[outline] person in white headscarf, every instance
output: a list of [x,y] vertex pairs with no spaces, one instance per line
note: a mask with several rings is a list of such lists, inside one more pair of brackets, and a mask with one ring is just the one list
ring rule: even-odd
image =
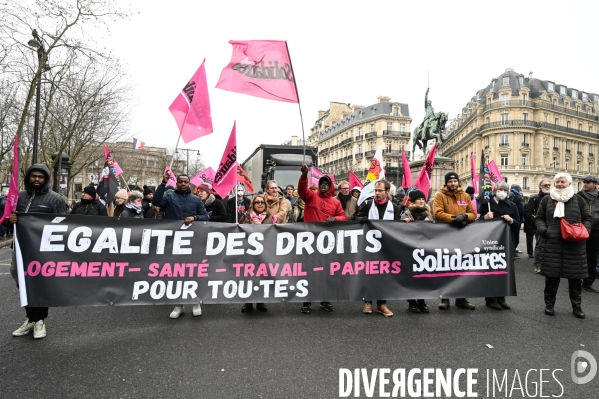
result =
[[576,223],[582,223],[589,233],[591,226],[591,217],[586,203],[579,195],[575,194],[572,185],[572,177],[566,173],[557,173],[553,180],[554,184],[550,191],[541,201],[535,219],[537,231],[545,240],[541,251],[534,255],[540,257],[541,273],[546,278],[544,294],[545,304],[545,314],[553,316],[556,297],[561,278],[568,278],[569,294],[574,315],[578,318],[584,318],[585,315],[581,308],[582,279],[587,277],[586,242],[575,242],[567,241],[562,237],[561,226],[562,217],[571,224]]

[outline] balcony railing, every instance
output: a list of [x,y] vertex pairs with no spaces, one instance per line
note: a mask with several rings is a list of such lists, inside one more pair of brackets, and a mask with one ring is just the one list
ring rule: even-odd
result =
[[358,141],[360,141],[364,139],[364,136],[363,135],[360,135],[356,136],[355,140]]
[[577,151],[577,155],[582,155],[582,151]]
[[485,106],[483,112],[485,112],[491,109],[506,107],[524,106],[534,108],[535,104],[533,101],[525,100],[511,100],[507,101],[495,101]]
[[499,146],[502,147],[509,147],[509,143],[507,142],[503,143],[500,143]]
[[405,137],[409,137],[409,133],[407,132],[396,131],[388,130],[383,130],[383,136]]
[[355,158],[358,159],[364,158],[362,157],[365,155],[361,152],[359,152],[355,154]]
[[572,151],[569,149],[564,150],[567,152],[565,153],[569,153]]
[[385,150],[387,149],[383,150],[383,155],[392,156],[400,156],[401,154],[399,150]]
[[377,133],[375,130],[374,132],[370,132],[365,134],[365,138],[377,137]]
[[554,152],[555,151],[558,151],[560,149],[557,147],[553,147]]
[[365,157],[373,157],[375,155],[376,151],[377,150],[374,150],[370,151],[366,151],[365,153]]
[[353,138],[351,137],[348,138],[340,142],[338,145],[341,146],[348,144],[353,142]]
[[529,147],[529,143],[524,143],[526,142],[520,144],[522,145],[520,146],[525,147]]
[[594,139],[599,139],[599,134],[594,133],[590,133],[586,131],[577,129],[569,128],[551,123],[543,122],[539,122],[538,127],[547,129],[574,134],[580,136],[586,137]]
[[511,121],[501,121],[491,122],[481,125],[480,129],[481,131],[493,128],[507,127],[512,126],[517,126],[536,127],[537,123],[533,121],[513,120]]
[[566,107],[555,105],[547,102],[541,101],[535,101],[535,108],[540,108],[553,110],[571,115],[582,117],[593,120],[597,121],[599,117],[595,114],[573,110]]

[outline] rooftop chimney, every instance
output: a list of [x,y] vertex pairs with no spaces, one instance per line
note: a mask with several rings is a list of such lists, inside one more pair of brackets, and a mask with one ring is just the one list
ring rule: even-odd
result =
[[529,79],[532,79],[533,77],[533,72],[531,72],[533,71],[529,72]]
[[291,136],[291,145],[293,146],[297,146],[298,144],[298,136]]

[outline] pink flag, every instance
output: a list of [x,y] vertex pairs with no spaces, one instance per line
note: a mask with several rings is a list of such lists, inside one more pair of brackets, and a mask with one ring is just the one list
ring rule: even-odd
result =
[[237,164],[236,157],[236,123],[235,121],[228,142],[213,180],[213,189],[223,198],[225,198],[237,183],[237,177],[236,168]]
[[13,163],[11,179],[10,184],[3,215],[0,219],[1,224],[5,219],[9,218],[11,214],[15,212],[19,196],[18,185],[19,172],[18,165],[18,137],[16,134],[14,138],[13,149]]
[[310,168],[310,185],[314,185],[318,186],[319,185],[319,181],[324,175],[319,169],[313,166],[311,167]]
[[122,170],[112,155],[110,151],[106,145],[104,145],[104,148],[106,163],[113,173],[117,178],[118,180],[118,176],[122,174],[123,172]]
[[176,188],[177,184],[177,178],[173,171],[171,170],[170,165],[166,165],[164,173],[166,173],[166,171],[169,171],[170,172],[170,176],[169,180],[166,184],[166,187],[172,186],[170,187]]
[[216,87],[225,90],[250,95],[267,99],[286,102],[299,103],[295,79],[286,41],[256,40],[249,41],[232,41],[228,42],[233,46],[233,52],[230,63],[223,69]]
[[419,174],[415,183],[415,187],[417,188],[425,194],[427,201],[430,187],[430,181],[432,173],[434,166],[434,161],[436,150],[437,143],[435,143],[431,150],[423,167]]
[[357,177],[353,171],[350,171],[349,174],[349,178],[350,188],[352,189],[355,187],[363,188],[364,186],[360,179]]
[[412,179],[410,167],[406,156],[403,147],[402,150],[402,163],[403,169],[402,186],[405,190],[406,189],[412,186]]
[[171,105],[169,109],[176,121],[182,138],[186,144],[198,138],[212,133],[213,129],[206,76],[204,65],[204,60],[199,68]]
[[190,183],[196,186],[200,186],[199,185],[204,183],[210,185],[212,187],[215,174],[215,172],[212,167],[208,167],[190,179]]
[[498,169],[497,166],[493,160],[492,160],[488,162],[488,167],[490,174],[491,181],[494,183],[503,182],[505,181]]

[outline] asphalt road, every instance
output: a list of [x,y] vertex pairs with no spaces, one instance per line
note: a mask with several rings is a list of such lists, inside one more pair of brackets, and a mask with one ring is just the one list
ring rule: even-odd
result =
[[[17,287],[8,273],[10,249],[0,249],[0,398],[334,398],[339,396],[339,369],[374,368],[404,369],[423,368],[478,368],[476,389],[479,397],[540,397],[539,380],[544,380],[542,395],[546,397],[593,399],[599,397],[599,375],[585,385],[574,384],[571,377],[571,357],[574,351],[584,349],[599,359],[599,295],[583,291],[583,309],[588,317],[582,321],[572,315],[564,280],[560,289],[554,318],[544,315],[543,291],[544,279],[533,273],[532,259],[522,258],[516,262],[518,297],[508,298],[511,311],[496,311],[485,307],[483,298],[470,299],[478,308],[470,312],[453,306],[447,311],[437,310],[437,301],[429,301],[431,314],[409,314],[406,301],[390,301],[388,305],[396,315],[388,319],[379,314],[363,315],[361,303],[337,303],[335,312],[328,313],[317,308],[307,315],[299,313],[299,304],[270,304],[268,313],[242,314],[238,305],[204,305],[204,315],[193,318],[189,312],[177,320],[168,319],[171,307],[160,306],[71,308],[52,308],[47,323],[48,337],[34,341],[31,334],[15,339],[10,333],[24,321],[24,310],[19,307]],[[502,376],[506,369],[508,390],[487,395],[487,369]],[[550,369],[540,376],[538,369]]]

